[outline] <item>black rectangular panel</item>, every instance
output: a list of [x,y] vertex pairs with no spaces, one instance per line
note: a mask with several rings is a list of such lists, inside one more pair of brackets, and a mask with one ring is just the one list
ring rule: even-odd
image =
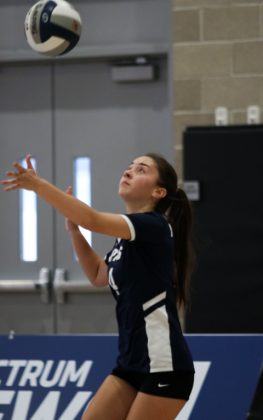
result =
[[184,134],[184,181],[200,181],[200,200],[193,203],[195,215],[196,237],[198,247],[198,261],[192,283],[192,305],[186,316],[186,332],[249,333],[263,332],[263,164],[263,126],[232,126],[228,127],[189,127]]

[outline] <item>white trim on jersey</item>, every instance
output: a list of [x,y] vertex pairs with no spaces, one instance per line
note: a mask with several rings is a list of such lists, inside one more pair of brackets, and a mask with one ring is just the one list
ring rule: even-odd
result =
[[135,230],[133,225],[130,219],[125,215],[121,214],[121,215],[127,223],[130,231],[131,237],[130,241],[134,241],[136,236]]
[[151,307],[152,306],[158,303],[166,298],[166,291],[165,291],[161,293],[148,301],[143,304],[143,310],[145,311]]
[[146,331],[147,338],[148,354],[150,361],[150,372],[167,371],[173,371],[173,365],[171,348],[170,337],[170,333],[168,317],[165,305],[164,306],[159,307],[145,317]]
[[[149,360],[150,358],[150,372],[163,371],[169,371],[173,370],[172,356],[170,338],[170,331],[168,317],[165,305],[162,305],[154,310],[149,314],[145,318],[147,341]],[[143,305],[143,310],[145,311],[162,301],[166,298],[166,290],[147,301]]]
[[170,223],[168,223],[169,228],[170,228],[171,236],[173,239],[174,234],[173,233],[173,229]]

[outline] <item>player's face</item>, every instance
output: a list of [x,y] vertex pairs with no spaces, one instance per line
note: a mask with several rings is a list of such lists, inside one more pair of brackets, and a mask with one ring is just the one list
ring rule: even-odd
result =
[[157,187],[158,174],[158,170],[154,160],[147,156],[143,156],[135,159],[128,167],[124,172],[119,184],[119,194],[123,199],[127,203],[131,202],[140,204],[144,205],[148,203],[153,206],[154,193]]

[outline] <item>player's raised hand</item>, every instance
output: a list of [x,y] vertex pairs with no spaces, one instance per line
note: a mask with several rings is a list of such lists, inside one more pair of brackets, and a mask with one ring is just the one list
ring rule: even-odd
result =
[[30,153],[26,157],[26,169],[20,163],[16,162],[13,163],[14,170],[8,171],[6,173],[7,179],[0,181],[3,186],[5,191],[10,191],[18,189],[25,189],[29,190],[36,191],[37,189],[39,178],[36,173],[33,167]]

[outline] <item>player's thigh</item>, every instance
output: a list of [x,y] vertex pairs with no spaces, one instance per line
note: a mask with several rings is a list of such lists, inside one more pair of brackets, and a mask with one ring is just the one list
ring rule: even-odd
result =
[[132,405],[126,420],[174,420],[184,406],[187,401],[183,400],[156,396],[139,392],[136,397]]
[[82,420],[122,420],[126,419],[131,406],[137,394],[136,390],[126,382],[119,378],[113,375],[109,375],[102,384],[86,409],[82,417]]

